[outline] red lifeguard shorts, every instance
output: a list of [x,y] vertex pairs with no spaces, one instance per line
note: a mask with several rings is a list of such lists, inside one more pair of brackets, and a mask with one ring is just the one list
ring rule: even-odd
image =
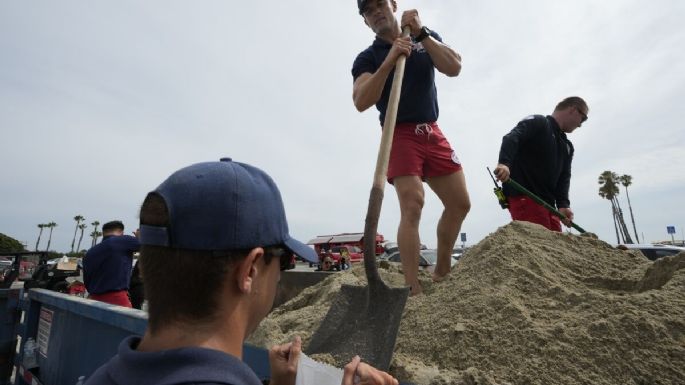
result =
[[131,305],[130,299],[126,290],[117,291],[104,293],[100,294],[89,294],[88,298],[91,299],[103,302],[121,306],[132,308],[132,303]]
[[400,123],[395,127],[387,174],[387,181],[392,184],[395,177],[402,176],[419,176],[424,180],[430,177],[447,175],[462,170],[462,166],[458,157],[439,128],[436,122],[430,123]]
[[553,231],[561,232],[561,223],[559,218],[544,207],[527,196],[516,196],[514,197],[508,197],[509,209],[512,219],[515,220],[526,221],[539,224]]

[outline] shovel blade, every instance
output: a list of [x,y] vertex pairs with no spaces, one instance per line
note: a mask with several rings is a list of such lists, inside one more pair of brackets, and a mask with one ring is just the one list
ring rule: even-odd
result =
[[390,364],[401,319],[409,292],[409,288],[390,288],[381,282],[367,286],[359,286],[343,285],[338,295],[331,305],[330,309],[318,329],[314,334],[306,350],[306,354],[329,353],[339,362],[347,362],[356,355],[360,356],[362,360],[381,370],[387,370]]

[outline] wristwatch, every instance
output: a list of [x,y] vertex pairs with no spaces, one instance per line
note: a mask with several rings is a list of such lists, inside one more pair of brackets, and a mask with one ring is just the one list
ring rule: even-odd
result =
[[420,42],[429,36],[431,32],[429,28],[425,26],[422,26],[421,31],[418,35],[414,38],[415,42]]

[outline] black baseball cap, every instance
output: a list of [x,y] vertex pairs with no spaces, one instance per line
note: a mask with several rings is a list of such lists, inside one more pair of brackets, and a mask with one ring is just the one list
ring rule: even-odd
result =
[[359,11],[360,15],[363,14],[364,9],[366,6],[369,0],[357,0],[358,6]]

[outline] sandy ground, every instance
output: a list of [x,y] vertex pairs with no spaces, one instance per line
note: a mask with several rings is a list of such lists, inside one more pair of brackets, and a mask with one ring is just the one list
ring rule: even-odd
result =
[[[549,232],[540,226],[523,222],[514,222],[499,229],[465,253],[446,281],[434,285],[427,274],[422,275],[425,294],[408,300],[400,327],[390,371],[400,379],[420,384],[685,384],[685,254],[664,258],[652,263],[636,251],[615,250],[604,242],[587,237]],[[350,271],[334,275],[274,310],[248,342],[265,347],[290,340],[296,334],[303,338],[305,352],[308,340],[318,327],[342,284],[365,285],[363,268],[359,266]],[[399,266],[380,264],[381,276],[391,286],[401,286],[403,281]]]

